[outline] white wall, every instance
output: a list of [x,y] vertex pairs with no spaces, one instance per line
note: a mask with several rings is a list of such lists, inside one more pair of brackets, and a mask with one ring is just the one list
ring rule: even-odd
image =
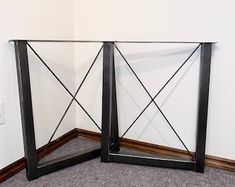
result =
[[[229,20],[235,16],[233,10],[234,2],[229,0],[225,1],[198,1],[192,2],[184,0],[178,1],[161,0],[115,1],[106,0],[96,1],[87,0],[67,1],[32,1],[0,0],[0,101],[5,103],[6,124],[0,126],[0,168],[4,167],[23,156],[23,145],[21,125],[16,71],[13,45],[7,42],[11,38],[60,39],[134,40],[157,40],[218,41],[213,51],[210,93],[208,128],[207,154],[231,159],[235,159],[233,120],[234,122],[233,108],[235,102],[233,98],[235,87],[230,81],[235,78],[233,71],[234,28]],[[198,53],[196,53],[183,70],[156,101],[157,101],[191,150],[195,148],[194,141],[195,119],[198,78]],[[37,140],[37,147],[45,144],[70,98],[64,90],[39,62],[35,56],[29,51],[33,101]],[[190,52],[196,45],[141,45],[137,46],[127,45],[118,45],[140,77],[153,94]],[[100,47],[98,44],[60,45],[31,43],[34,47],[73,92],[78,86]],[[119,54],[115,53],[116,55],[120,132],[124,132],[125,129],[149,99],[126,67]],[[173,147],[182,148],[180,144],[154,107],[151,106],[126,137],[156,143]],[[101,108],[102,54],[101,54],[91,73],[77,97],[90,113],[97,123],[101,125]],[[97,129],[80,109],[76,106],[76,127],[97,131]],[[75,110],[74,105],[58,132],[57,136],[74,128],[75,119],[74,114]],[[74,73],[76,73],[76,87],[74,83]]]
[[[104,40],[155,40],[196,41],[217,41],[218,43],[213,49],[210,92],[206,154],[235,160],[234,128],[233,123],[235,119],[233,112],[235,102],[233,98],[235,87],[232,81],[235,77],[233,70],[235,66],[233,62],[234,56],[234,27],[230,20],[235,16],[234,8],[235,2],[230,0],[224,1],[205,1],[201,0],[197,1],[144,0],[132,1],[121,0],[117,1],[103,0],[99,1],[85,0],[75,1],[74,12],[74,27],[75,39]],[[198,52],[181,73],[167,89],[163,95],[170,96],[162,107],[171,121],[190,149],[193,150],[195,146],[194,136],[196,113],[196,103],[198,80]],[[194,46],[178,45],[150,46],[118,45],[140,76],[151,90],[151,93],[155,92],[166,78],[192,50]],[[127,69],[122,64],[121,58],[117,54],[117,78],[120,131],[123,131],[149,99]],[[149,110],[126,137],[157,143],[173,147],[183,148],[163,121],[159,114],[152,120],[155,111],[153,106]],[[97,120],[101,122],[100,112],[101,104],[101,83],[102,75],[97,71],[89,83],[91,87],[87,85],[84,92],[80,98],[87,108]],[[80,75],[86,70],[77,67],[87,67],[99,46],[92,45],[89,49],[76,48],[76,66],[77,84],[81,79]],[[89,120],[81,114],[77,108],[77,127],[97,131],[96,127],[92,126]],[[164,98],[159,98],[158,103],[163,104]],[[140,131],[147,127],[142,135]],[[87,95],[90,99],[85,99]]]
[[[5,117],[6,123],[0,126],[0,147],[1,151],[0,158],[0,169],[23,157],[23,144],[19,102],[17,80],[14,51],[13,44],[7,41],[11,39],[69,39],[73,38],[73,1],[63,0],[59,1],[55,0],[48,1],[44,0],[40,1],[24,0],[19,1],[15,0],[0,0],[0,88],[0,101],[4,102],[5,106]],[[69,100],[68,96],[47,71],[43,67],[29,50],[30,62],[31,80],[33,83],[32,91],[33,97],[39,99],[32,104],[34,105],[36,133],[37,139],[37,148],[48,141],[49,135],[57,122]],[[54,71],[58,73],[61,78],[70,89],[74,90],[74,70],[73,45],[61,46],[38,44],[31,44],[48,63]],[[62,124],[57,136],[66,132],[74,128],[75,119],[74,116],[74,108],[65,119],[66,124]]]
[[[101,127],[101,116],[102,106],[101,99],[102,92],[101,88],[102,78],[102,61],[103,55],[102,50],[96,61],[93,67],[87,77],[83,85],[77,95],[77,99],[88,112],[98,125]],[[86,73],[90,67],[96,56],[101,47],[101,44],[81,43],[83,44],[76,44],[75,49],[75,61],[76,83],[76,89],[78,88],[82,81]],[[81,125],[77,127],[93,131],[101,132],[99,130],[80,107],[80,106],[76,105],[76,122]]]

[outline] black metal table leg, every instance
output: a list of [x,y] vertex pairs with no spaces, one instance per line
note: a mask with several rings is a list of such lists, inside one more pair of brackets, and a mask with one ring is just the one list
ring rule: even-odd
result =
[[38,178],[37,165],[36,152],[35,137],[34,126],[33,113],[32,106],[31,91],[30,80],[29,69],[28,60],[27,47],[26,45],[27,41],[14,41],[15,49],[16,60],[18,79],[19,95],[20,101],[21,117],[23,133],[24,143],[25,155],[27,162],[27,167],[26,172],[28,180],[32,180]]
[[109,160],[109,154],[111,135],[111,127],[113,118],[112,115],[113,111],[112,107],[113,93],[113,69],[114,71],[113,62],[113,55],[114,51],[113,44],[111,43],[104,43],[103,52],[103,82],[102,111],[102,128],[101,145],[102,149],[101,150],[101,161],[104,162],[108,162]]
[[202,43],[201,45],[201,49],[200,70],[199,91],[198,105],[198,109],[197,130],[196,151],[196,171],[200,172],[204,172],[205,156],[206,135],[207,124],[208,108],[209,92],[210,74],[211,58],[212,48],[212,44],[210,43]]
[[69,94],[72,98],[69,104],[56,127],[47,145],[45,146],[44,151],[46,150],[54,135],[60,125],[72,103],[74,100],[78,104],[99,129],[101,130],[97,124],[81,104],[77,101],[76,96],[82,86],[84,82],[91,70],[99,55],[102,50],[103,46],[100,49],[93,62],[87,72],[75,94],[73,95],[58,77],[42,59],[38,54],[26,40],[14,40],[17,69],[19,90],[20,101],[21,113],[23,132],[24,144],[25,156],[27,161],[27,165],[26,170],[28,180],[32,180],[36,179],[41,176],[60,169],[95,158],[101,155],[101,150],[100,146],[96,146],[93,148],[85,150],[81,152],[56,159],[52,160],[48,162],[42,162],[42,163],[37,160],[35,140],[34,124],[33,115],[33,111],[31,93],[31,85],[30,80],[28,59],[27,46],[28,46],[40,60],[46,68],[55,78],[63,87]]
[[[212,43],[200,43],[163,86],[154,97],[150,95],[148,91],[144,85],[117,46],[112,42],[104,42],[103,75],[103,99],[102,122],[102,133],[101,160],[104,162],[119,162],[124,163],[144,165],[164,167],[179,169],[193,170],[199,172],[203,172],[204,170],[205,151],[206,133],[207,119],[208,101],[209,87],[210,67],[211,57]],[[139,82],[143,87],[151,100],[149,103],[137,117],[120,138],[122,138],[134,124],[147,108],[153,102],[158,109],[167,121],[167,119],[155,101],[155,99],[159,94],[174,77],[201,45],[200,79],[199,95],[197,131],[196,150],[196,159],[185,145],[177,133],[175,133],[182,143],[191,157],[191,160],[165,159],[160,158],[123,154],[118,153],[119,147],[117,109],[116,87],[115,76],[114,54],[113,45],[117,49],[120,54]],[[174,129],[170,123],[168,123],[172,128],[173,131]]]

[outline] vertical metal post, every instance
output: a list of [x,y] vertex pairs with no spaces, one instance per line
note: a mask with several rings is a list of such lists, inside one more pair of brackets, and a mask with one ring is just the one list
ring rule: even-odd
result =
[[113,44],[108,42],[105,42],[103,48],[103,79],[102,108],[102,126],[101,147],[101,161],[104,162],[108,162],[109,160],[110,137],[112,118],[112,112],[113,89],[113,61]]
[[112,88],[112,117],[111,128],[111,132],[112,148],[111,146],[112,151],[119,151],[120,149],[119,138],[118,121],[117,104],[116,88],[116,84],[115,67],[114,49],[114,45],[112,43],[112,48],[113,54],[112,52],[113,60],[112,59],[113,67],[113,71]]
[[200,70],[199,91],[198,110],[197,125],[197,129],[196,150],[196,171],[204,173],[205,157],[206,135],[207,123],[208,105],[209,93],[210,73],[211,59],[212,47],[212,43],[202,43],[201,46]]
[[26,41],[16,41],[14,42],[15,46],[16,62],[17,67],[18,81],[19,91],[20,105],[21,113],[21,117],[23,132],[24,145],[25,155],[27,162],[27,169],[26,167],[27,176],[28,180],[32,180],[38,178],[37,169],[36,149],[35,140],[34,124],[33,117],[32,103],[31,94],[30,78],[29,71],[28,58]]

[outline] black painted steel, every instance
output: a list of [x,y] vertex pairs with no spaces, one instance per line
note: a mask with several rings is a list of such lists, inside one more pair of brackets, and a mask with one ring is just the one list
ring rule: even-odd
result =
[[79,91],[86,79],[91,70],[95,63],[98,57],[102,50],[103,46],[103,44],[101,47],[92,63],[86,74],[83,79],[74,95],[73,95],[65,85],[59,78],[45,62],[39,55],[32,47],[28,42],[27,44],[30,48],[43,64],[56,79],[69,94],[72,98],[72,99],[66,109],[64,113],[59,121],[58,125],[56,126],[55,130],[52,135],[49,142],[48,142],[49,144],[54,135],[64,118],[69,109],[75,99],[76,102],[82,109],[96,126],[101,132],[101,129],[95,121],[89,114],[81,104],[76,98],[77,95]]
[[[101,162],[118,162],[143,165],[165,167],[192,170],[199,172],[204,172],[204,166],[207,119],[208,107],[210,69],[212,44],[216,42],[187,42],[165,41],[87,41],[55,40],[14,40],[15,48],[17,69],[19,88],[22,123],[24,137],[25,155],[27,159],[27,176],[28,180],[32,180],[49,173],[96,157],[101,154]],[[75,154],[38,164],[36,157],[36,152],[34,128],[31,94],[30,81],[28,62],[27,44],[46,67],[70,95],[72,99],[69,105],[65,111],[49,142],[50,142],[72,103],[75,100],[93,122],[98,126],[88,113],[77,100],[76,96],[83,84],[100,53],[103,48],[103,77],[102,110],[102,126],[101,149],[98,147]],[[197,50],[201,46],[200,78],[198,106],[198,111],[196,150],[196,160],[191,161],[185,160],[164,159],[151,157],[137,156],[118,153],[119,149],[119,139],[123,137],[148,107],[153,102],[170,126],[177,136],[178,135],[171,124],[155,101],[155,99],[175,76]],[[173,74],[157,93],[154,97],[152,97],[133,69],[117,47],[115,45],[115,43],[184,43],[199,44],[197,47]],[[29,42],[84,42],[103,43],[103,45],[99,51],[93,62],[74,95],[69,90],[57,76],[28,43]],[[114,47],[118,50],[137,79],[149,96],[151,100],[128,128],[123,135],[119,138],[118,125],[117,102],[116,87],[115,64],[114,53]],[[191,154],[185,146],[186,150]],[[180,137],[176,136],[181,140]]]
[[[117,103],[116,87],[116,83],[115,66],[114,49],[111,50],[113,50],[113,53],[111,54],[113,58],[112,65],[113,69],[112,88],[112,116],[111,133],[111,150],[114,151],[119,151],[120,149],[119,137],[118,124],[118,120]],[[112,48],[113,48],[113,44],[114,45],[113,43]]]
[[[102,128],[102,135],[101,158],[102,162],[117,162],[133,164],[152,166],[166,167],[176,169],[181,169],[192,170],[200,172],[204,172],[205,147],[206,135],[205,137],[206,129],[206,125],[207,111],[209,84],[209,70],[208,60],[210,63],[211,55],[211,47],[212,43],[207,43],[199,44],[189,56],[180,66],[157,93],[154,97],[151,96],[128,62],[120,51],[114,43],[107,43],[107,48],[104,52],[104,68],[103,75],[105,83],[103,82],[104,85],[103,90],[103,108],[102,113],[103,119]],[[198,125],[197,145],[196,152],[196,160],[194,160],[194,156],[190,153],[186,146],[185,147],[188,152],[192,158],[192,161],[186,161],[168,159],[164,159],[152,157],[147,157],[122,154],[112,149],[113,148],[110,144],[110,129],[114,129],[113,125],[119,125],[113,121],[112,115],[112,109],[113,107],[117,108],[116,104],[111,98],[116,88],[112,87],[115,82],[115,77],[113,78],[114,71],[112,68],[113,61],[111,57],[114,53],[111,49],[113,44],[117,49],[129,67],[139,82],[143,87],[151,99],[149,103],[142,111],[128,128],[125,132],[120,138],[122,138],[134,124],[147,108],[162,91],[181,69],[197,50],[202,44],[200,83],[201,86],[199,90]],[[157,104],[155,104],[165,119],[169,122]],[[173,131],[174,129],[170,123],[169,124]],[[202,65],[206,61],[207,61],[207,65]],[[202,86],[204,84],[204,80],[206,85]],[[208,55],[206,53],[209,51]],[[178,134],[175,132],[176,136]]]
[[200,46],[200,43],[197,47],[189,56],[181,65],[173,74],[168,80],[157,93],[146,106],[142,111],[135,119],[125,132],[123,134],[121,137],[122,139],[124,136],[130,129],[135,123],[144,112],[149,106],[156,98],[163,90],[175,76],[182,68],[191,57],[196,51]]
[[20,103],[21,115],[22,127],[23,131],[24,145],[25,157],[27,161],[27,167],[26,172],[28,180],[32,180],[38,178],[37,166],[36,151],[35,139],[34,124],[33,116],[32,101],[31,94],[30,77],[29,72],[28,57],[27,50],[26,41],[14,41],[15,49],[16,60],[17,70],[18,79],[19,95]]
[[212,44],[208,43],[202,43],[201,46],[200,72],[199,89],[198,109],[197,128],[196,151],[196,160],[197,162],[196,167],[196,171],[200,172],[204,172],[205,156],[206,136],[207,123],[208,109],[209,93],[210,73],[211,62]]
[[[144,89],[146,93],[147,93],[151,100],[157,108],[165,120],[172,130],[186,150],[191,157],[192,160],[194,160],[194,157],[189,150],[182,139],[176,131],[173,126],[168,119],[161,109],[155,101],[145,86],[129,63],[122,53],[119,48],[115,45],[115,47],[118,51],[121,56],[126,63],[129,68],[136,78],[141,85]],[[131,129],[129,127],[121,137],[122,139],[126,133]],[[199,47],[200,46],[196,47],[197,48],[193,50],[192,54],[194,54]],[[133,125],[134,124],[131,124],[131,128]],[[186,60],[186,61],[187,62],[189,60]],[[191,54],[190,57],[192,56]],[[190,58],[186,58],[188,59]]]
[[87,161],[100,156],[100,150],[101,152],[100,146],[98,146],[93,148],[92,148],[81,151],[77,153],[59,158],[45,162],[40,163],[38,167],[38,170],[39,176],[45,175],[58,170],[75,165],[76,164]]
[[102,126],[101,147],[101,161],[104,162],[108,162],[109,160],[109,155],[110,143],[112,119],[115,119],[112,117],[113,111],[113,77],[114,77],[113,73],[114,67],[113,68],[114,62],[113,64],[114,57],[113,59],[114,50],[113,43],[104,43],[103,56],[103,80],[102,107]]
[[110,162],[115,162],[131,164],[139,165],[152,166],[162,167],[166,168],[179,169],[190,170],[194,170],[196,163],[195,161],[188,161],[168,159],[156,158],[154,157],[140,156],[125,154],[110,153],[109,156]]
[[[36,179],[41,176],[49,173],[81,162],[86,161],[99,156],[101,151],[100,147],[92,149],[88,149],[76,154],[67,156],[44,163],[38,163],[36,156],[36,150],[35,139],[34,126],[32,106],[31,93],[31,88],[29,72],[28,58],[27,49],[27,44],[46,67],[72,97],[71,103],[75,100],[88,116],[94,122],[88,113],[75,98],[78,92],[82,86],[84,82],[95,62],[99,55],[102,50],[102,46],[100,49],[93,62],[74,95],[73,95],[53,71],[49,67],[36,52],[26,41],[21,40],[19,41],[14,41],[15,46],[15,50],[17,69],[19,90],[22,121],[22,123],[24,138],[25,155],[27,162],[27,176],[28,180],[32,180]],[[71,104],[69,104],[54,132],[44,150],[45,151],[64,117]],[[95,123],[100,130],[99,126]]]
[[49,144],[53,138],[55,134],[62,122],[67,113],[73,102],[74,100],[78,104],[85,113],[91,120],[100,131],[101,131],[101,129],[95,121],[86,110],[80,103],[76,98],[77,95],[82,86],[90,72],[96,61],[102,50],[103,46],[104,45],[102,45],[92,63],[82,81],[79,86],[74,95],[73,95],[65,85],[60,79],[52,70],[45,62],[30,44],[27,41],[27,44],[33,52],[39,59],[42,63],[48,70],[56,79],[69,94],[72,98],[72,99],[67,107],[64,112],[51,136],[41,155],[45,155],[43,153],[46,151],[49,145]]
[[[192,44],[209,43],[216,43],[218,42],[210,41],[142,41],[136,41],[132,40],[128,41],[127,40],[119,41],[111,41],[93,40],[39,40],[29,39],[26,41],[30,42],[43,42],[54,43],[52,42],[59,43],[135,43],[139,44],[150,43],[163,43],[169,44],[167,43],[176,44]],[[23,40],[19,39],[11,39],[13,40],[9,40],[9,42],[20,41],[25,41],[23,38]]]

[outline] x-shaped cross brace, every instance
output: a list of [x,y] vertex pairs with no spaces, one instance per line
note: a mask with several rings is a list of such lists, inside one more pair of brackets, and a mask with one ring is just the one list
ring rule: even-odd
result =
[[157,93],[153,98],[143,83],[133,69],[130,64],[124,56],[118,47],[114,44],[115,47],[125,62],[138,81],[144,89],[147,94],[150,98],[151,100],[144,108],[141,112],[135,119],[123,134],[120,138],[123,138],[126,134],[140,117],[150,105],[152,102],[155,105],[174,133],[180,141],[193,160],[194,160],[194,157],[189,150],[181,138],[173,127],[169,120],[168,120],[166,116],[158,105],[155,101],[155,100],[157,97],[163,90],[168,84],[175,76],[186,63],[193,55],[197,50],[200,46],[200,44],[196,47],[183,63],[181,65],[167,81]]
[[45,155],[43,153],[45,152],[48,147],[49,144],[53,138],[55,134],[62,122],[72,104],[75,101],[81,108],[90,119],[101,132],[101,129],[95,121],[81,104],[76,98],[77,95],[82,86],[90,72],[95,63],[103,48],[103,45],[102,45],[94,59],[91,65],[88,70],[79,86],[76,91],[74,95],[73,95],[65,85],[60,79],[52,70],[39,55],[31,45],[27,42],[27,44],[29,47],[33,52],[39,59],[42,63],[48,70],[56,79],[62,86],[72,98],[70,102],[66,108],[65,111],[59,121],[53,133],[50,138],[41,155],[41,156]]
[[[178,168],[191,170],[195,170],[200,172],[204,171],[205,148],[207,117],[208,97],[209,89],[209,80],[211,57],[212,43],[203,43],[197,42],[198,46],[194,49],[187,59],[183,62],[162,87],[154,96],[151,96],[149,92],[133,69],[119,49],[115,44],[115,42],[104,42],[103,67],[103,97],[102,120],[101,158],[102,162],[117,162],[133,164],[156,166],[174,168]],[[201,45],[199,88],[197,122],[196,149],[195,156],[190,152],[161,109],[155,101],[156,98],[187,62],[197,50]],[[154,157],[148,157],[126,154],[122,154],[118,153],[119,149],[119,142],[125,135],[144,112],[149,107],[152,102],[155,105],[168,124],[187,151],[191,158],[191,160],[172,159],[165,159]],[[136,78],[148,95],[151,100],[140,113],[123,134],[123,135],[119,137],[118,132],[117,107],[115,75],[114,52],[114,48],[118,51]]]

